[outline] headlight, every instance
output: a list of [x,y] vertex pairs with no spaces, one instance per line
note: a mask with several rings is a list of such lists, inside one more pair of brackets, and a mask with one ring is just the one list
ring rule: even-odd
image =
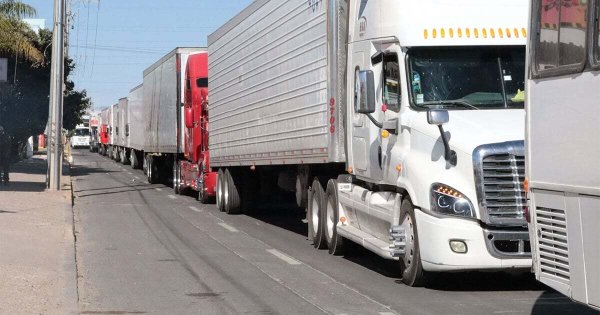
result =
[[475,217],[473,207],[469,199],[463,196],[463,194],[449,186],[441,184],[433,184],[431,190],[431,210],[438,213],[445,215],[468,217]]

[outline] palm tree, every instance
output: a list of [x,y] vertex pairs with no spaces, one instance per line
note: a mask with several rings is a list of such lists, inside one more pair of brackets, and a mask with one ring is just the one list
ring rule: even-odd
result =
[[16,54],[32,62],[37,63],[42,62],[44,58],[41,52],[35,45],[33,37],[31,35],[31,30],[27,24],[22,22],[22,18],[36,16],[36,10],[31,6],[26,4],[19,0],[0,0],[0,52],[8,53],[12,55]]

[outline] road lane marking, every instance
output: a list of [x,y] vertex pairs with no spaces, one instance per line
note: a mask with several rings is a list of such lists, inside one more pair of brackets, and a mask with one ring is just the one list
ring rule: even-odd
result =
[[390,312],[379,312],[380,315],[397,315],[396,313]]
[[204,211],[199,209],[198,208],[193,206],[189,206],[189,210],[190,208],[191,210],[196,212],[201,213]]
[[156,191],[162,192],[162,189],[160,188],[155,188]]
[[235,233],[239,232],[236,228],[225,223],[222,222],[217,224],[224,228],[230,231],[230,232],[234,232]]
[[178,198],[176,196],[172,195],[168,195],[169,198],[174,200],[174,199]]
[[301,262],[275,249],[266,249],[266,251],[270,253],[280,259],[291,265],[301,265]]

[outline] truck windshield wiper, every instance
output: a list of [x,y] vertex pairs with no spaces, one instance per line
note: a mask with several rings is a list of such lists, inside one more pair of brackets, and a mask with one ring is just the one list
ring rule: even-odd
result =
[[422,103],[419,105],[426,105],[424,106],[433,105],[447,105],[462,106],[471,109],[479,110],[479,108],[465,101],[458,99],[456,100],[449,100],[431,101]]

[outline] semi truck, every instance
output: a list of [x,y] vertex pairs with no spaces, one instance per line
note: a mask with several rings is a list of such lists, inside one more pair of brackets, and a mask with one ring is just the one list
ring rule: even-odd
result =
[[99,146],[99,117],[98,113],[93,113],[90,115],[89,126],[90,140],[90,144],[89,148],[90,152],[98,152]]
[[600,232],[600,168],[597,160],[600,153],[600,113],[598,89],[600,71],[597,16],[600,3],[589,1],[569,2],[569,5],[560,5],[548,0],[531,1],[528,72],[526,105],[527,109],[526,147],[530,233],[533,255],[533,268],[538,280],[576,301],[600,310]]
[[184,101],[180,125],[184,131],[183,138],[183,156],[180,155],[173,171],[173,185],[175,193],[182,193],[190,189],[198,193],[198,199],[203,203],[211,202],[215,195],[216,173],[210,167],[208,144],[209,139],[208,128],[209,121],[208,116],[208,52],[200,52],[189,56],[185,70],[185,80]]
[[111,134],[111,126],[112,108],[108,107],[101,111],[99,118],[100,122],[99,133],[99,148],[98,153],[102,155],[109,155],[109,150]]
[[128,134],[125,146],[129,154],[128,159],[132,168],[136,169],[141,168],[143,164],[144,128],[143,113],[144,109],[143,104],[143,85],[138,85],[129,92],[128,101],[128,119],[125,127]]
[[189,55],[205,52],[206,48],[176,48],[144,71],[143,76],[143,102],[144,144],[143,148],[144,154],[144,167],[149,183],[155,183],[161,180],[165,180],[175,186],[177,191],[179,186],[175,185],[179,167],[179,160],[184,154],[184,146],[185,133],[182,124],[184,114],[182,109],[185,102],[184,98],[186,85],[185,69]]
[[128,99],[129,98],[125,97],[118,100],[118,111],[116,129],[116,140],[115,144],[116,160],[126,165],[129,161],[129,154],[130,148],[126,145],[129,137],[129,114]]
[[114,160],[118,160],[118,154],[119,132],[119,121],[120,119],[119,102],[118,102],[111,106],[110,129],[109,147],[108,149],[109,153],[109,157]]
[[432,272],[475,270],[528,270],[531,266],[529,238],[525,217],[524,166],[524,79],[528,5],[526,1],[508,0],[500,2],[468,0],[459,1],[321,0],[257,0],[209,36],[208,104],[210,165],[217,172],[216,195],[217,208],[228,213],[240,213],[262,199],[272,199],[276,192],[294,193],[297,205],[306,208],[309,238],[313,246],[337,255],[344,252],[348,239],[385,258],[398,261],[404,283],[411,286],[423,285]]

